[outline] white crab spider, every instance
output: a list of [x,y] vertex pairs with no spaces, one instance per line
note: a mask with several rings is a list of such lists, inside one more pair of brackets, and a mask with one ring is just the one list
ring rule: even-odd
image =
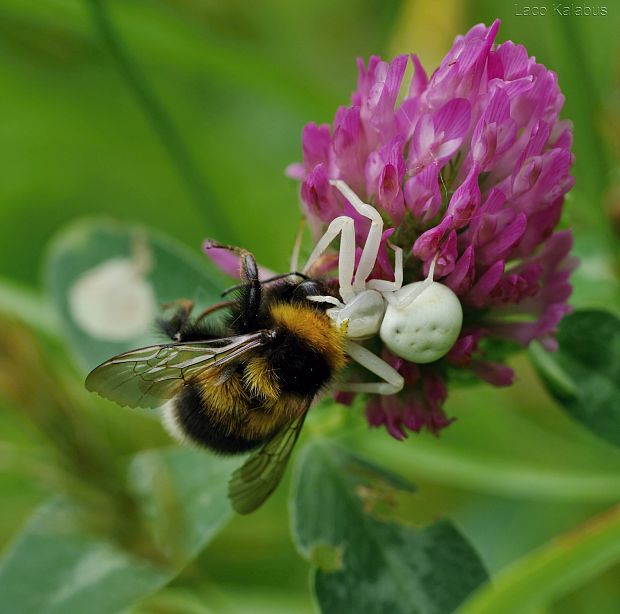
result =
[[415,363],[433,362],[446,354],[456,341],[462,325],[462,308],[456,295],[446,286],[433,281],[435,258],[425,280],[403,286],[403,253],[401,247],[393,246],[395,254],[395,268],[394,281],[368,279],[374,267],[380,247],[383,230],[383,221],[378,211],[370,205],[362,202],[349,186],[341,180],[331,180],[331,184],[338,189],[357,211],[372,221],[356,271],[355,266],[356,250],[354,220],[346,215],[334,219],[316,245],[302,271],[306,274],[337,236],[341,234],[338,271],[340,301],[332,296],[314,296],[309,299],[335,305],[326,312],[338,326],[347,325],[347,352],[351,358],[385,381],[372,383],[353,383],[341,386],[340,390],[386,394],[393,394],[401,390],[404,384],[402,376],[387,363],[357,342],[379,334],[386,346],[397,355]]

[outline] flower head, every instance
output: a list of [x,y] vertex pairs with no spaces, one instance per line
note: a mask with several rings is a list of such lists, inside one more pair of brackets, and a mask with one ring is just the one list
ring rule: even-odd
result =
[[[512,384],[513,371],[502,362],[508,347],[526,346],[536,339],[548,349],[555,348],[554,334],[559,321],[568,312],[569,276],[576,263],[569,255],[573,238],[568,230],[556,231],[565,195],[575,182],[569,172],[573,162],[571,123],[558,119],[564,100],[555,74],[529,56],[525,48],[509,41],[495,46],[499,20],[489,27],[479,24],[457,39],[437,70],[428,78],[416,56],[400,56],[387,63],[375,55],[366,63],[358,59],[359,78],[349,106],[338,108],[332,126],[309,123],[302,133],[303,162],[289,166],[288,174],[301,182],[302,207],[317,238],[331,220],[343,213],[354,217],[359,240],[363,242],[367,227],[329,180],[340,179],[381,212],[387,227],[373,277],[393,279],[388,241],[405,249],[405,284],[423,279],[435,259],[434,279],[448,286],[460,299],[464,314],[462,332],[448,354],[438,362],[417,366],[393,355],[384,347],[384,357],[404,376],[407,386],[398,397],[371,397],[366,413],[372,426],[384,425],[399,440],[408,430],[437,432],[451,422],[441,409],[447,395],[446,381],[452,376],[465,373],[500,387]],[[403,79],[409,60],[414,68],[413,78],[404,92]]]

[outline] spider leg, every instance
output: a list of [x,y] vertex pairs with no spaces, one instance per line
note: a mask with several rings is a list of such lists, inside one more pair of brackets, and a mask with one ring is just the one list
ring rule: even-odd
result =
[[353,289],[357,292],[363,291],[366,286],[366,282],[374,267],[380,247],[383,230],[383,221],[378,211],[370,205],[362,202],[361,200],[345,182],[340,180],[333,180],[329,182],[340,191],[342,195],[346,198],[359,214],[371,220],[371,224],[363,250],[357,268],[353,285]]
[[392,282],[385,280],[371,280],[367,282],[367,288],[381,292],[394,292],[400,289],[403,283],[403,250],[398,246],[389,243],[390,247],[394,250],[395,256],[394,281]]
[[157,326],[161,332],[174,341],[180,342],[183,332],[190,323],[191,313],[194,307],[193,301],[189,299],[178,299],[161,305],[161,309],[167,309],[176,308],[174,312],[170,315],[158,318],[157,322]]
[[370,371],[384,380],[383,382],[361,383],[356,382],[339,385],[336,386],[338,390],[346,392],[358,392],[373,393],[385,395],[390,395],[399,392],[404,387],[404,379],[395,369],[382,359],[358,343],[351,341],[347,341],[346,348],[346,352],[351,358]]
[[420,283],[416,284],[416,287],[411,290],[407,295],[398,299],[392,295],[384,295],[386,299],[389,303],[402,309],[407,307],[413,303],[415,299],[419,297],[434,281],[434,272],[438,254],[432,260],[427,277]]
[[336,298],[328,295],[318,295],[314,296],[307,296],[306,299],[314,302],[321,303],[325,303],[333,305],[339,308],[343,308],[344,304]]
[[345,216],[340,216],[332,220],[323,236],[320,238],[302,271],[305,274],[324,252],[332,241],[341,233],[338,274],[339,278],[339,287],[341,298],[345,303],[351,300],[356,294],[353,290],[352,283],[355,261],[355,242],[354,223],[351,217]]

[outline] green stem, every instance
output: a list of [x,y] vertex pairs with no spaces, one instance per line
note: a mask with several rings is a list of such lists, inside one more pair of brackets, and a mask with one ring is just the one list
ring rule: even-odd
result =
[[207,214],[210,232],[222,240],[234,240],[234,232],[227,220],[220,214],[214,192],[206,183],[185,142],[168,113],[145,78],[137,63],[133,59],[121,37],[115,29],[105,6],[105,0],[86,0],[90,10],[94,24],[127,83],[158,136],[164,148],[186,184],[189,191],[203,214]]

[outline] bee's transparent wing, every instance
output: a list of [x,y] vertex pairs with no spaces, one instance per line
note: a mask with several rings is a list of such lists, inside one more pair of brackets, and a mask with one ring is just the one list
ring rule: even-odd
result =
[[166,344],[150,346],[130,351],[117,356],[103,363],[90,372],[86,380],[86,388],[122,405],[130,407],[155,408],[178,393],[181,387],[202,370],[221,366],[240,357],[250,350],[260,346],[265,338],[264,330],[255,333],[205,341]]
[[298,438],[307,413],[307,407],[303,414],[285,427],[259,449],[251,455],[241,467],[234,472],[229,483],[229,495],[233,508],[240,514],[248,514],[259,508],[276,488],[280,482],[295,444]]

